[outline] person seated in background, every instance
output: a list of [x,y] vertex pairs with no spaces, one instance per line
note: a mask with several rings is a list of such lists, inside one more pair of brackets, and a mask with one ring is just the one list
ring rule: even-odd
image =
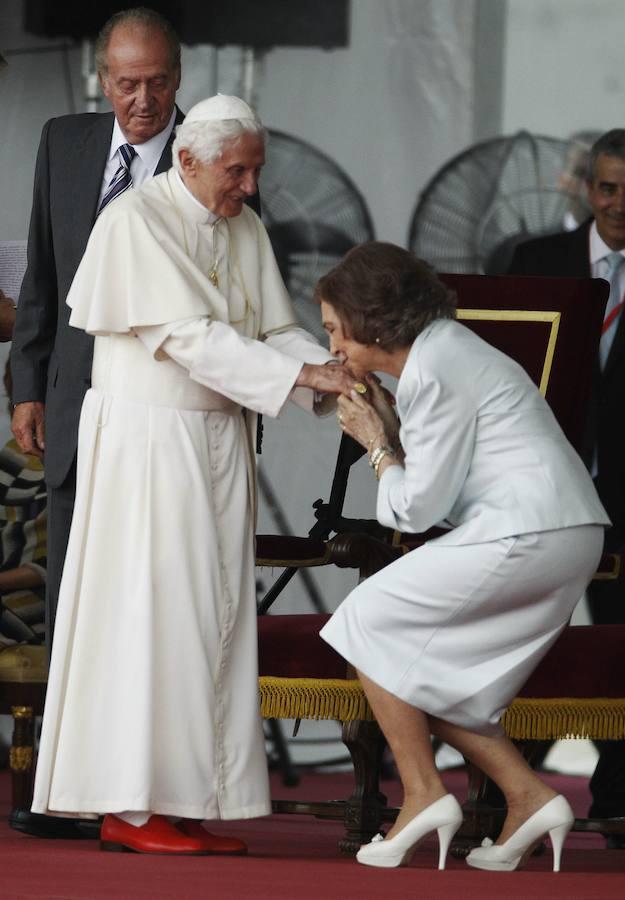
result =
[[[502,714],[567,623],[600,558],[607,517],[586,470],[533,382],[520,366],[455,320],[456,299],[428,266],[407,251],[390,244],[372,242],[353,249],[316,287],[323,322],[336,358],[369,384],[364,396],[354,391],[337,399],[341,428],[365,447],[378,482],[377,517],[382,525],[401,532],[423,532],[442,522],[449,530],[364,580],[338,608],[320,635],[355,667],[372,710],[392,750],[404,790],[403,806],[389,834],[360,847],[357,861],[370,866],[395,867],[408,862],[416,845],[431,831],[439,832],[439,868],[443,868],[449,842],[463,820],[460,805],[446,790],[435,766],[430,735],[434,734],[458,750],[497,783],[507,799],[507,816],[498,839],[469,853],[467,864],[481,869],[512,870],[519,866],[536,841],[549,832],[554,850],[554,870],[558,870],[562,844],[575,818],[569,805],[533,772],[499,724]],[[382,372],[398,378],[395,412],[371,372]]]
[[[46,489],[42,462],[37,456],[22,453],[15,439],[10,439],[0,451],[0,645],[9,646],[15,642],[42,643],[45,636],[45,596],[47,540]],[[12,385],[10,363],[6,363],[4,377],[4,386],[11,410]]]
[[14,642],[43,643],[45,638],[46,533],[47,529],[46,491],[41,460],[20,450],[15,439],[10,439],[0,451],[0,546],[0,644],[7,646]]
[[[38,457],[23,453],[12,438],[0,451],[0,652],[9,651],[19,643],[42,644],[45,636],[45,593],[47,553],[47,523],[46,490],[42,463]],[[3,727],[0,743],[0,765],[8,764],[8,741]],[[11,386],[10,365],[6,364],[4,382],[10,410]]]
[[13,332],[16,316],[16,305],[13,299],[7,296],[1,288],[0,290],[0,342],[6,343],[12,339]]

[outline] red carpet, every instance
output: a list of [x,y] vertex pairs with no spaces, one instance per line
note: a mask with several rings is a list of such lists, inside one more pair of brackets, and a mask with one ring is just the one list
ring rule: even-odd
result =
[[[572,835],[566,843],[561,874],[551,873],[551,851],[531,860],[527,869],[517,873],[490,873],[468,870],[464,862],[449,858],[446,872],[437,872],[435,839],[419,848],[409,868],[384,871],[363,867],[339,854],[336,846],[343,829],[340,824],[299,816],[276,816],[266,819],[216,825],[213,830],[235,834],[247,840],[251,854],[246,858],[169,858],[100,852],[95,841],[46,841],[11,832],[6,823],[9,807],[9,774],[3,771],[0,776],[0,900],[29,900],[34,897],[55,900],[116,900],[122,898],[166,898],[172,900],[251,898],[258,900],[319,900],[327,898],[398,900],[462,900],[466,898],[543,900],[621,900],[625,895],[625,851],[605,851],[602,838],[592,835]],[[306,775],[297,789],[285,788],[274,778],[275,798],[343,799],[352,787],[349,775]],[[551,783],[566,794],[578,815],[584,814],[588,804],[586,779],[551,776]],[[458,771],[446,774],[447,785],[461,800],[465,789],[465,774]],[[392,781],[382,786],[392,804],[398,801],[398,784]]]

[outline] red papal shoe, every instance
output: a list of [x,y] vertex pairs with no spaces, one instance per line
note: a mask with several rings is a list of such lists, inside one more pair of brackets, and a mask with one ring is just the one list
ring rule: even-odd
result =
[[176,823],[176,827],[181,833],[197,840],[203,844],[205,851],[210,854],[231,855],[247,855],[247,847],[244,842],[236,838],[212,834],[206,830],[198,820],[188,819],[182,819]]
[[462,809],[455,798],[451,794],[447,794],[423,810],[403,827],[393,838],[384,838],[380,835],[376,835],[369,844],[362,845],[356,856],[357,861],[362,864],[379,867],[396,867],[408,864],[418,843],[432,831],[437,830],[439,845],[439,869],[443,871],[450,842],[463,821]]
[[485,838],[481,846],[472,850],[466,858],[467,864],[472,867],[488,870],[503,871],[513,871],[522,865],[538,841],[548,832],[553,850],[553,872],[560,872],[560,863],[563,844],[574,822],[574,815],[566,799],[561,795],[557,795],[529,818],[501,845],[494,844],[489,838]]
[[202,841],[183,834],[163,815],[152,815],[143,826],[134,826],[112,814],[107,814],[104,818],[100,835],[100,845],[102,850],[113,851],[128,851],[151,854],[188,855],[207,855],[208,851]]

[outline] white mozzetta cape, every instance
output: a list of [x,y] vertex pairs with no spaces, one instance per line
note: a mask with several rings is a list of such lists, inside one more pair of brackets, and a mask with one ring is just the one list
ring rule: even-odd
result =
[[[257,216],[245,205],[239,217],[210,224],[211,216],[188,192],[173,169],[149,181],[140,190],[127,192],[106,210],[98,220],[90,238],[88,248],[66,301],[72,309],[70,324],[93,334],[126,333],[135,327],[165,324],[192,317],[208,315],[215,320],[231,324],[248,337],[261,338],[278,329],[297,326],[291,303],[278,270],[266,231]],[[219,264],[219,290],[209,281],[208,272],[212,259],[203,272],[200,242],[216,227],[215,248]],[[232,291],[236,303],[244,303],[246,295],[251,306],[240,322],[232,309]]]

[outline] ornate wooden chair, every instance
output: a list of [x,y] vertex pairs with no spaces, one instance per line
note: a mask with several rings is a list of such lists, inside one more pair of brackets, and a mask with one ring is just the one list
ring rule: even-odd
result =
[[12,808],[29,808],[32,797],[34,766],[34,718],[43,713],[48,669],[46,649],[43,645],[16,644],[0,651],[0,714],[10,714],[13,718],[13,733],[9,756],[9,762],[12,778]]
[[[580,447],[608,285],[598,280],[494,277],[466,275],[442,275],[446,283],[457,291],[459,299],[458,319],[522,364],[545,396],[573,446]],[[355,787],[348,800],[317,803],[274,801],[274,811],[304,813],[343,820],[347,831],[339,846],[350,853],[376,833],[383,821],[392,821],[398,811],[386,808],[386,800],[379,790],[378,776],[383,740],[358,683],[345,662],[317,636],[328,616],[311,615],[259,617],[260,681],[262,715],[277,718],[335,719],[343,723],[343,739],[354,761]],[[621,626],[567,628],[507,712],[504,722],[510,736],[522,742],[544,737],[625,738],[625,676],[619,663],[625,635]],[[429,536],[393,536],[373,523],[346,521],[334,507],[331,528],[338,534],[313,550],[316,563],[359,567],[364,576]],[[485,780],[480,772],[472,771],[461,837],[470,846],[495,829],[502,815],[484,805]],[[625,820],[576,821],[576,829],[625,834]],[[281,541],[275,538],[272,548],[261,535],[258,544],[261,564],[279,565]],[[620,577],[621,553],[604,560],[597,577]],[[261,607],[265,613],[279,589]]]

